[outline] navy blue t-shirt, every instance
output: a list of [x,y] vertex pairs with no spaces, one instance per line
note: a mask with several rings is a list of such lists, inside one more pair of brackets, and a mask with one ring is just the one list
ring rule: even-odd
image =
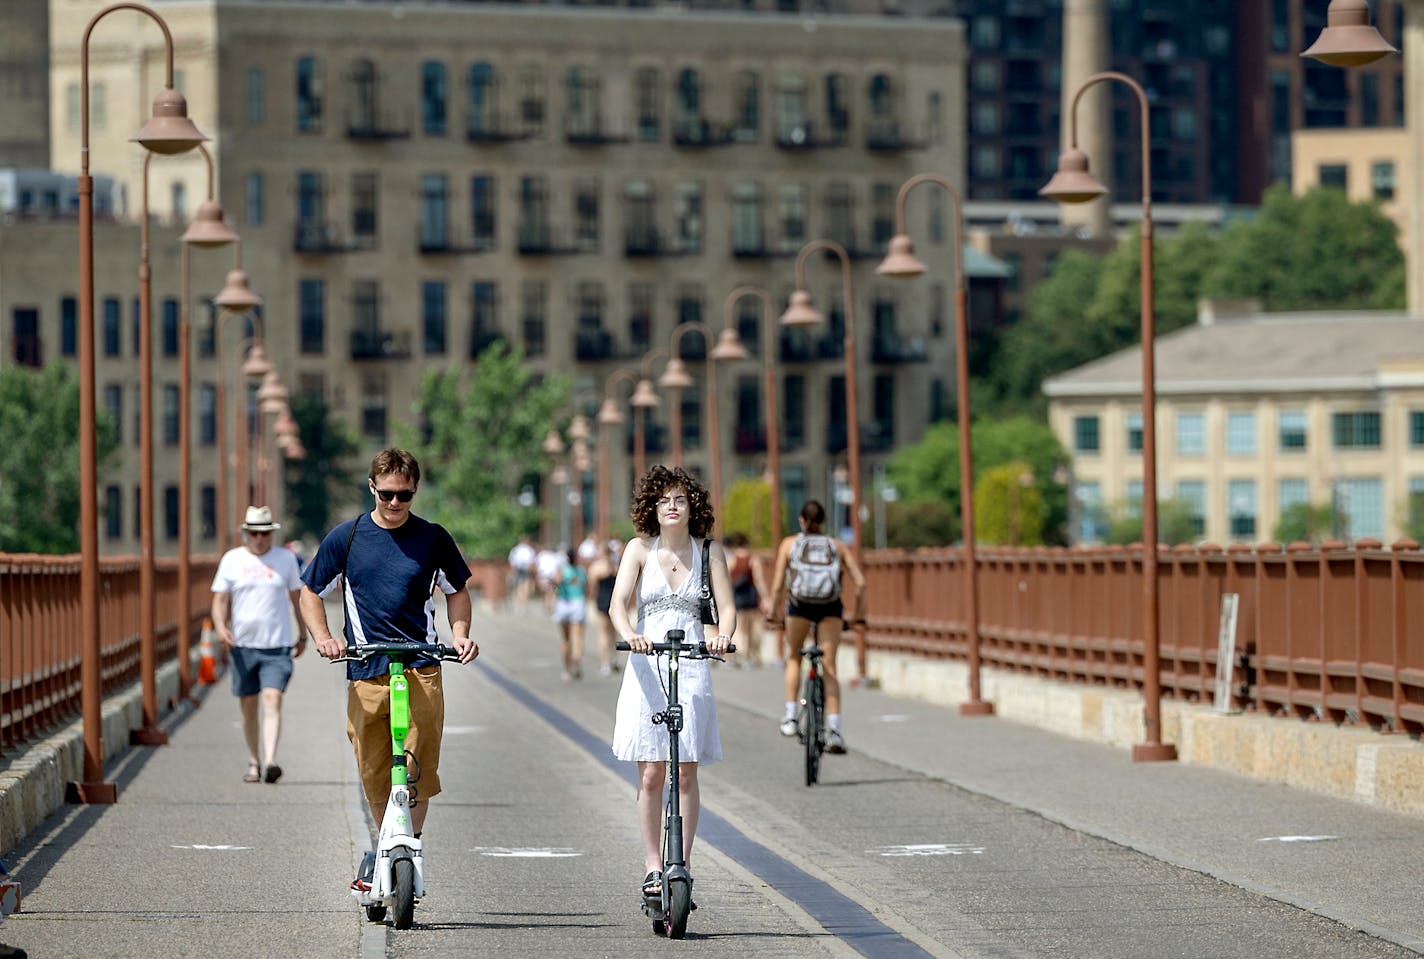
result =
[[[365,642],[437,642],[433,591],[437,588],[448,595],[464,588],[470,571],[449,533],[442,527],[412,514],[396,529],[381,528],[366,513],[331,530],[302,574],[302,583],[324,598],[341,587],[346,621],[344,633],[348,646],[357,646]],[[347,662],[348,680],[375,678],[389,673],[388,657],[380,656],[361,662]],[[407,666],[439,665],[437,661],[419,657]]]

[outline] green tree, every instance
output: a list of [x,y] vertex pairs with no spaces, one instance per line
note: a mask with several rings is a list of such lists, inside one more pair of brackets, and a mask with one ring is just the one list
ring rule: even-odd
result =
[[[1197,519],[1193,505],[1188,501],[1172,498],[1163,498],[1157,503],[1158,540],[1169,546],[1194,543],[1200,539],[1197,527]],[[1142,527],[1141,501],[1134,501],[1115,510],[1109,526],[1106,541],[1113,544],[1124,545],[1142,541]]]
[[498,340],[481,353],[470,375],[452,370],[426,374],[415,406],[424,430],[403,429],[404,442],[422,460],[422,514],[446,527],[469,557],[501,558],[521,534],[537,529],[539,508],[519,504],[518,493],[547,472],[549,464],[541,445],[549,430],[557,425],[556,414],[568,405],[568,384],[564,377],[548,377],[539,382],[524,364],[522,354]]
[[290,524],[285,531],[290,539],[309,538],[319,541],[334,524],[333,518],[346,519],[343,514],[356,511],[366,495],[363,486],[364,468],[357,458],[360,448],[360,441],[349,424],[331,415],[322,398],[295,394],[289,402],[307,456],[299,461],[287,461],[284,473],[292,515],[286,522]]
[[771,516],[771,485],[763,479],[743,478],[733,483],[727,490],[721,518],[721,527],[724,532],[742,532],[748,535],[752,548],[771,548],[777,541],[773,534]]
[[[4,436],[8,451],[0,466],[0,552],[71,553],[79,552],[79,382],[70,364],[54,363],[41,370],[11,366],[0,368],[0,436]],[[101,469],[116,447],[114,423],[106,410],[97,410],[96,421],[98,463]]]
[[1046,511],[1045,503],[1028,463],[1020,460],[995,466],[982,472],[975,483],[974,500],[976,540],[981,543],[1015,545],[1037,545],[1042,544]]
[[1283,510],[1272,534],[1274,540],[1279,543],[1306,542],[1317,544],[1332,537],[1336,530],[1348,530],[1348,522],[1342,512],[1339,516],[1331,503],[1311,504],[1302,502],[1293,504]]
[[1414,492],[1409,494],[1405,504],[1404,528],[1403,532],[1405,536],[1417,542],[1424,543],[1424,492]]

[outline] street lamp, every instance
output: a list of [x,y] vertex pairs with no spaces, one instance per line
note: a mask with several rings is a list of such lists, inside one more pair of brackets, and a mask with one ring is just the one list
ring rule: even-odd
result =
[[[236,245],[236,265],[228,272],[226,284],[212,301],[223,310],[214,329],[216,372],[217,437],[219,453],[217,475],[217,512],[222,550],[226,551],[230,545],[231,529],[240,523],[240,519],[229,524],[228,470],[229,466],[225,423],[225,388],[222,352],[222,325],[235,317],[247,317],[251,314],[257,336],[251,339],[244,337],[243,346],[252,345],[242,369],[245,378],[260,379],[270,368],[263,348],[260,317],[251,312],[261,305],[261,299],[248,287],[246,274],[241,268],[241,242]],[[242,409],[240,418],[239,475],[245,475],[245,456],[241,451],[246,442],[247,430],[247,387],[245,379],[242,390]],[[234,496],[235,513],[239,513],[250,503],[236,502],[239,498]]]
[[1090,173],[1088,156],[1077,147],[1077,106],[1084,92],[1097,83],[1114,80],[1127,86],[1136,96],[1140,105],[1142,183],[1141,266],[1140,316],[1142,363],[1143,554],[1144,716],[1146,742],[1132,746],[1133,761],[1164,761],[1177,759],[1176,747],[1161,740],[1160,631],[1159,617],[1157,484],[1156,459],[1155,331],[1149,123],[1149,100],[1142,86],[1126,74],[1110,71],[1094,74],[1083,81],[1074,94],[1070,111],[1070,148],[1060,156],[1058,170],[1039,194],[1061,202],[1087,202],[1110,191]]
[[254,484],[256,487],[255,502],[269,505],[267,482],[268,465],[266,458],[264,415],[270,414],[275,416],[287,408],[289,392],[281,382],[275,369],[271,369],[264,375],[261,385],[255,394],[258,404],[258,414],[256,420],[258,434],[253,445],[256,451],[255,478]]
[[1310,47],[1301,53],[1302,57],[1313,58],[1330,65],[1343,67],[1364,65],[1400,51],[1389,44],[1369,21],[1369,6],[1366,0],[1331,0],[1327,10],[1327,25]]
[[181,295],[179,311],[179,351],[180,355],[179,400],[179,455],[178,612],[179,628],[177,640],[179,699],[190,696],[192,681],[189,662],[190,628],[192,617],[190,556],[191,552],[191,420],[192,394],[190,301],[191,297],[190,264],[190,247],[218,248],[238,240],[237,234],[225,223],[222,209],[214,199],[213,166],[211,155],[205,147],[198,145],[206,161],[208,176],[207,200],[199,205],[192,223],[180,238],[181,260]]
[[86,25],[81,44],[81,151],[78,184],[79,214],[79,316],[80,422],[79,426],[81,589],[81,700],[84,741],[82,780],[66,783],[66,800],[75,803],[114,803],[117,799],[116,784],[103,782],[102,709],[102,674],[99,608],[96,400],[93,255],[93,180],[89,170],[89,39],[96,25],[105,16],[118,9],[132,9],[150,17],[164,33],[166,60],[165,86],[154,99],[152,115],[134,139],[148,151],[169,155],[187,152],[207,138],[188,120],[186,101],[173,85],[174,45],[164,18],[141,4],[124,2],[110,5],[97,12]]
[[897,278],[917,277],[926,272],[926,267],[914,256],[913,243],[907,232],[905,205],[909,192],[920,183],[934,183],[949,193],[953,204],[954,247],[956,375],[961,514],[963,536],[962,559],[963,564],[962,583],[969,678],[969,699],[960,706],[961,716],[992,715],[994,705],[981,699],[981,646],[974,509],[968,350],[967,286],[964,265],[963,226],[963,201],[959,192],[946,178],[933,174],[919,174],[908,179],[899,190],[896,205],[896,233],[890,241],[888,255],[876,270],[879,274]]
[[558,430],[550,428],[541,444],[542,452],[555,464],[549,475],[550,485],[554,487],[554,502],[558,510],[559,538],[564,543],[568,542],[566,502],[566,487],[568,480],[568,474],[562,463],[556,461],[565,454],[566,446]]
[[841,270],[845,313],[844,349],[845,389],[845,412],[847,424],[847,446],[851,491],[851,547],[858,549],[861,541],[861,485],[856,364],[856,344],[850,258],[844,247],[834,241],[820,239],[810,241],[801,248],[795,264],[796,287],[787,309],[779,320],[787,326],[810,326],[822,322],[822,315],[814,308],[805,284],[805,261],[809,254],[818,250],[830,251],[838,258]]
[[[716,345],[707,352],[705,362],[705,385],[710,463],[709,487],[714,501],[720,504],[722,478],[719,415],[719,397],[716,379],[716,362],[749,359],[749,354],[739,339],[735,327],[727,322],[718,336]],[[682,322],[672,331],[670,345],[672,355],[658,384],[672,392],[673,465],[682,467],[682,431],[680,390],[692,386],[693,382],[680,356],[680,343],[687,332],[700,331],[707,340],[711,338],[711,329],[699,320]],[[711,534],[716,539],[716,523]]]
[[651,377],[651,367],[657,358],[667,356],[667,351],[655,347],[644,354],[641,361],[641,376],[630,399],[630,404],[634,408],[635,424],[635,449],[634,460],[636,477],[642,477],[646,467],[646,428],[649,411],[661,404],[653,385]]
[[[601,437],[599,444],[598,470],[596,480],[596,491],[597,499],[596,514],[597,536],[601,542],[607,542],[610,534],[610,502],[611,466],[610,462],[612,442],[610,437]],[[597,415],[600,435],[604,426],[615,427],[625,422],[623,414],[614,398],[614,390],[619,382],[628,382],[636,385],[638,378],[635,372],[626,368],[615,371],[605,382],[604,399]]]
[[584,533],[583,477],[592,467],[588,444],[591,433],[588,418],[582,414],[577,414],[572,418],[569,428],[570,446],[570,462],[573,478],[573,487],[568,496],[573,515],[573,526],[570,543],[582,542]]
[[747,296],[756,296],[761,300],[762,308],[761,328],[764,332],[764,379],[766,419],[767,471],[771,491],[770,516],[772,534],[771,545],[774,550],[778,544],[783,532],[781,510],[781,486],[779,464],[779,414],[775,373],[775,352],[779,347],[777,329],[773,323],[774,307],[770,293],[758,287],[742,286],[730,292],[724,302],[724,327],[733,328],[733,311],[737,302]]

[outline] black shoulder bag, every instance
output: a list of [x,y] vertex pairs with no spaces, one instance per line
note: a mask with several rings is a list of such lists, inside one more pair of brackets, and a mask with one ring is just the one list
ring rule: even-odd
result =
[[700,597],[701,622],[706,625],[719,625],[718,612],[715,599],[712,594],[710,584],[710,539],[704,539],[702,547],[702,571]]

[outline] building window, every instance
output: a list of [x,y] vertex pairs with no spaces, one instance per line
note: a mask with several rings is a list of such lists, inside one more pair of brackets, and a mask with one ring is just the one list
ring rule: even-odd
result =
[[65,296],[60,299],[60,354],[69,357],[77,355],[77,335],[78,319],[77,298],[70,296]]
[[1308,480],[1301,478],[1285,478],[1278,481],[1277,505],[1280,514],[1284,514],[1287,510],[1295,506],[1309,503]]
[[759,75],[751,71],[740,71],[735,78],[733,104],[734,104],[733,137],[737,142],[746,143],[756,142],[759,138],[760,111],[759,86]]
[[1000,65],[998,61],[992,60],[978,60],[971,66],[971,87],[978,92],[996,92],[1000,86]]
[[377,442],[384,442],[387,430],[387,420],[386,385],[383,377],[372,374],[363,378],[362,389],[361,430],[366,437]]
[[567,73],[567,95],[568,99],[566,134],[575,138],[595,136],[601,134],[600,89],[600,80],[596,71],[586,66],[574,66]]
[[187,220],[186,207],[186,184],[181,181],[174,181],[170,188],[170,214],[173,221],[182,223]]
[[422,298],[423,336],[424,352],[428,355],[437,355],[444,354],[446,350],[447,330],[446,310],[447,296],[445,281],[427,280],[422,283]]
[[780,228],[779,248],[781,252],[797,252],[805,244],[807,236],[807,188],[799,184],[789,184],[781,187],[780,194],[780,210],[779,214]]
[[120,487],[116,485],[108,485],[105,489],[105,502],[104,511],[106,540],[115,541],[122,538],[122,499]]
[[120,385],[109,384],[104,387],[104,408],[111,419],[115,432],[115,443],[121,443],[123,431],[123,389]]
[[1177,484],[1176,499],[1185,506],[1189,512],[1194,533],[1198,537],[1203,537],[1205,530],[1206,496],[1205,483],[1199,480],[1184,480]]
[[523,347],[526,357],[532,358],[544,355],[545,349],[545,332],[546,288],[542,281],[532,280],[523,282],[521,291],[522,311],[522,327]]
[[521,123],[525,134],[531,136],[542,134],[545,117],[545,77],[540,67],[531,65],[521,68],[517,82],[519,97]]
[[165,485],[164,490],[164,506],[163,510],[164,520],[164,535],[166,540],[172,541],[177,539],[179,530],[179,488],[175,485]]
[[551,240],[548,213],[548,189],[547,178],[543,176],[527,176],[521,178],[520,195],[519,244],[521,251],[547,252],[551,245]]
[[1254,455],[1257,451],[1256,420],[1255,412],[1229,412],[1227,416],[1226,452],[1230,454]]
[[997,135],[1000,131],[1001,125],[1001,116],[998,103],[989,102],[981,102],[974,105],[972,113],[972,128],[974,133],[989,136]]
[[119,299],[115,297],[107,297],[103,300],[102,309],[102,334],[104,357],[118,357],[121,352],[121,307]]
[[1395,194],[1395,164],[1390,161],[1380,161],[1371,164],[1371,184],[1374,197],[1382,201],[1394,200]]
[[1307,418],[1305,413],[1301,411],[1282,411],[1278,416],[1278,431],[1279,449],[1283,452],[1305,450],[1307,443]]
[[448,191],[446,177],[442,174],[426,174],[421,176],[420,185],[421,204],[420,211],[419,241],[421,250],[444,250],[450,247],[448,215]]
[[482,352],[496,341],[502,339],[498,321],[498,289],[496,283],[489,281],[476,281],[472,288],[472,317],[470,350],[469,354],[471,359],[477,359]]
[[1002,171],[1001,151],[997,146],[987,145],[978,145],[973,148],[971,159],[971,164],[974,174],[979,177],[988,178],[996,178],[1000,176]]
[[1257,534],[1257,489],[1255,480],[1232,480],[1228,482],[1227,498],[1230,537],[1239,540],[1254,538]]
[[378,242],[378,200],[379,194],[377,173],[354,173],[351,180],[352,212],[352,232],[354,245],[363,249],[374,249]]
[[264,189],[263,174],[259,172],[251,172],[246,176],[245,197],[245,221],[248,226],[262,226],[264,219]]
[[180,417],[179,410],[180,390],[176,384],[165,384],[162,389],[162,433],[165,446],[174,447],[178,445],[180,428]]
[[805,95],[805,81],[800,75],[791,74],[782,77],[777,90],[777,141],[781,144],[791,146],[810,146],[810,131],[806,116]]
[[1127,450],[1132,453],[1141,453],[1143,448],[1143,419],[1141,413],[1131,413],[1126,416],[1126,440]]
[[92,85],[90,108],[90,118],[92,130],[101,131],[107,127],[107,105],[106,86],[102,81],[97,81]]
[[648,255],[658,252],[655,198],[651,184],[645,180],[629,181],[625,186],[625,252],[636,255]]
[[854,195],[850,184],[842,182],[834,182],[828,186],[825,198],[826,226],[826,237],[839,244],[852,254],[855,250],[854,203]]
[[1176,430],[1176,444],[1178,455],[1201,455],[1206,452],[1205,431],[1205,419],[1202,413],[1179,413],[1177,417]]
[[834,143],[844,143],[848,136],[850,124],[850,89],[848,80],[844,75],[834,73],[827,75],[825,82],[826,110],[827,126],[830,140]]
[[1408,416],[1408,442],[1410,447],[1415,448],[1424,447],[1424,411],[1410,410]]
[[436,61],[428,61],[422,64],[421,75],[423,131],[428,135],[444,135],[447,131],[447,96],[446,69],[444,64]]
[[600,201],[601,185],[597,178],[578,179],[574,184],[573,209],[575,227],[574,232],[575,245],[580,251],[590,252],[598,250],[600,235]]
[[751,296],[743,296],[738,299],[736,306],[735,328],[743,347],[754,357],[761,357],[762,310],[763,306],[759,299]]
[[585,337],[600,338],[604,333],[602,320],[604,304],[603,285],[597,281],[580,281],[576,288],[576,318],[578,334]]
[[16,307],[13,312],[13,350],[14,360],[18,365],[37,368],[42,365],[39,335],[39,310],[32,308]]
[[734,256],[757,256],[764,252],[761,193],[759,185],[753,184],[738,184],[733,191],[733,234],[732,243]]
[[161,305],[161,338],[163,355],[170,358],[179,356],[179,301],[172,298],[164,298]]
[[203,383],[198,387],[197,394],[198,441],[200,446],[211,447],[216,444],[216,389],[211,383]]
[[200,539],[211,540],[216,537],[216,487],[211,484],[204,484],[200,490]]
[[1099,427],[1099,416],[1076,416],[1074,420],[1074,450],[1080,453],[1096,453],[1100,450]]
[[81,100],[79,83],[68,83],[65,89],[65,124],[66,132],[78,134],[81,123]]
[[878,449],[889,450],[894,448],[895,434],[895,375],[882,373],[875,375],[873,384],[872,431],[872,445]]
[[1337,188],[1343,190],[1348,190],[1348,167],[1343,164],[1319,164],[1318,169],[1318,184],[1323,187]]
[[471,178],[470,196],[471,200],[472,236],[472,248],[477,251],[493,250],[496,244],[496,222],[494,177],[487,175],[478,175]]
[[265,120],[265,111],[264,76],[261,68],[257,67],[248,68],[246,76],[246,118],[249,125],[259,125]]
[[1384,507],[1382,479],[1377,478],[1349,478],[1338,481],[1336,487],[1337,509],[1347,520],[1348,534],[1351,539],[1366,538],[1382,539],[1384,533]]
[[783,402],[781,406],[783,422],[783,431],[782,440],[787,450],[798,450],[805,446],[806,424],[806,386],[804,374],[786,374],[783,379]]
[[322,84],[319,63],[315,57],[305,56],[298,59],[296,65],[296,131],[303,133],[317,133],[321,131],[322,108]]
[[681,139],[699,143],[702,136],[702,86],[700,76],[696,69],[686,68],[679,72],[675,90],[674,102],[676,109],[674,119],[674,134]]
[[998,48],[1000,43],[1000,23],[998,17],[988,14],[978,14],[973,17],[970,24],[970,43],[973,49],[993,50]]
[[496,132],[495,97],[495,75],[493,67],[488,62],[478,62],[470,66],[467,76],[467,85],[469,101],[469,112],[467,124],[468,136],[477,140]]
[[299,313],[300,347],[301,353],[307,355],[321,355],[324,351],[324,281],[320,279],[300,279],[299,284]]
[[638,70],[635,76],[635,89],[637,124],[637,131],[639,139],[645,142],[657,142],[660,138],[660,113],[661,91],[659,73],[656,68],[646,67]]
[[640,355],[648,351],[652,344],[652,331],[654,295],[654,285],[646,282],[633,282],[629,288],[629,312],[628,345],[631,353]]
[[297,228],[300,240],[309,243],[318,244],[324,241],[326,232],[324,197],[324,179],[321,173],[310,171],[299,171],[297,175]]
[[1356,412],[1336,413],[1332,415],[1333,443],[1335,449],[1377,449],[1381,446],[1380,414],[1376,412]]

